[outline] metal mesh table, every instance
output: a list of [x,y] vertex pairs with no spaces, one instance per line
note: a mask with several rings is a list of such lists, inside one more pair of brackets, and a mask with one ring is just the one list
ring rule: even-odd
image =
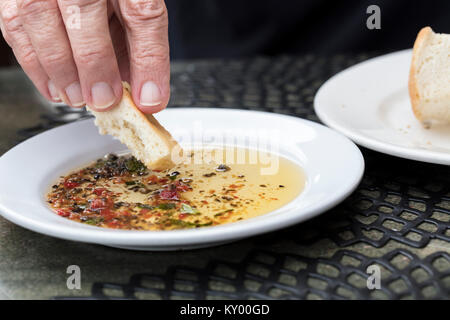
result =
[[[38,241],[45,237],[44,261],[39,264],[45,273],[52,255],[74,249],[77,255],[67,254],[49,270],[61,272],[64,265],[73,261],[90,272],[82,292],[70,292],[55,280],[44,286],[48,291],[37,288],[15,290],[6,286],[9,295],[21,294],[27,297],[51,298],[122,299],[252,299],[449,299],[450,289],[450,167],[428,164],[401,159],[362,149],[366,164],[366,172],[360,185],[354,193],[339,206],[316,218],[290,228],[216,248],[174,253],[137,253],[53,239],[24,230],[0,220],[0,232],[6,228],[20,229],[19,233]],[[298,57],[252,58],[240,60],[176,62],[172,68],[172,95],[170,107],[206,107],[239,108],[281,113],[317,121],[312,105],[315,93],[322,83],[338,71],[370,57],[369,55],[343,55],[328,57],[308,55]],[[28,137],[52,127],[89,116],[83,111],[71,109],[64,106],[49,107],[33,98],[36,105],[34,114],[40,120],[33,125],[21,125],[14,133],[10,132],[9,147]],[[381,268],[381,290],[369,290],[366,285],[367,267],[374,264]],[[5,76],[16,77],[16,83],[22,92],[29,92],[29,86],[23,85],[23,76],[16,70],[0,76],[0,94],[5,92]],[[0,277],[5,277],[9,272],[4,268],[15,264],[0,262]],[[0,104],[3,113],[13,111]],[[60,281],[64,281],[64,275],[58,274]],[[21,275],[27,279],[27,269]]]

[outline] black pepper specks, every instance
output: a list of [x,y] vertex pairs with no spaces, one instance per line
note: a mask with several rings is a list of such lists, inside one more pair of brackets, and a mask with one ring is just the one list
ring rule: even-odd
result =
[[216,168],[214,169],[218,172],[226,172],[232,169],[230,167],[223,164],[221,164]]
[[205,174],[202,176],[207,177],[211,177],[216,175],[216,173],[212,172],[210,173]]

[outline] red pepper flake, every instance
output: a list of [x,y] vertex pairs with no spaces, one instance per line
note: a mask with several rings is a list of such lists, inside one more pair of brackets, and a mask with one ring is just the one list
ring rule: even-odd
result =
[[200,201],[204,204],[208,204],[208,201],[204,200]]
[[70,214],[70,212],[63,210],[57,210],[57,214],[60,216],[64,217],[68,217]]
[[93,209],[97,209],[106,208],[107,206],[107,204],[105,200],[96,198],[98,199],[93,199],[91,203],[90,204],[90,208]]
[[182,219],[186,218],[187,214],[182,214],[184,213],[178,215],[179,220],[180,219]]
[[68,181],[64,182],[64,187],[68,189],[72,189],[80,185],[79,183],[71,181]]
[[182,181],[178,181],[174,184],[176,185],[176,189],[181,192],[185,192],[191,190],[191,188],[187,185],[181,182]]
[[103,195],[101,194],[107,190],[104,188],[98,188],[93,190],[94,194],[96,194],[98,196]]
[[159,178],[155,175],[152,175],[147,178],[147,182],[152,183],[158,183]]
[[108,227],[113,228],[119,228],[120,226],[120,225],[119,221],[115,220],[113,220],[107,223],[107,225]]
[[159,195],[161,199],[166,200],[179,200],[179,196],[177,190],[171,190],[165,189],[161,191]]
[[100,213],[105,219],[106,220],[110,220],[114,218],[115,218],[116,214],[109,209],[105,208],[107,209],[102,209],[101,208]]
[[79,217],[79,215],[74,213],[70,213],[69,217],[68,218],[72,220],[78,219]]

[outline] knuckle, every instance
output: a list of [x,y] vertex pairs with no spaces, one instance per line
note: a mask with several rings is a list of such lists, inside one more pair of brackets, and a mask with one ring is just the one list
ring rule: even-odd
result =
[[53,69],[57,69],[64,65],[68,63],[68,57],[70,57],[71,56],[63,52],[58,51],[54,51],[49,54],[45,55],[45,57],[42,57],[42,63],[46,68]]
[[169,50],[167,46],[161,45],[156,45],[151,48],[141,49],[135,51],[131,56],[131,62],[136,68],[141,70],[146,69],[157,69],[169,63]]
[[95,6],[102,6],[106,5],[107,0],[59,0],[59,2],[63,7],[67,7],[75,5],[81,9],[87,9],[91,8]]
[[39,14],[45,11],[49,8],[50,5],[54,5],[56,4],[54,0],[19,0],[18,2],[17,0],[17,5],[20,15],[25,17],[29,16],[33,16],[37,14]]
[[157,20],[166,19],[167,15],[166,8],[163,0],[125,0],[124,5],[122,9],[122,15],[127,25],[131,26],[150,20]]
[[107,52],[109,52],[108,48],[96,46],[96,47],[86,45],[76,49],[74,53],[74,57],[78,64],[83,65],[92,65],[105,62],[105,61],[109,61],[109,57]]
[[22,48],[19,48],[20,53],[17,57],[19,63],[22,67],[27,68],[34,67],[38,61],[37,55],[35,51],[30,45],[22,46]]
[[[1,19],[3,23],[5,33],[7,34],[11,34],[16,32],[21,29],[22,25],[18,12],[18,11],[13,8],[5,8],[1,13]],[[7,35],[5,35],[6,39]]]

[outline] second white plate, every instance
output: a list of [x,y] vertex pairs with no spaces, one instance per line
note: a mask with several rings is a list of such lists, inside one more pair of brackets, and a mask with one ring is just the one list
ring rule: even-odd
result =
[[315,98],[315,110],[319,118],[327,125],[341,132],[360,145],[383,153],[414,160],[440,164],[450,165],[450,126],[437,126],[425,130],[413,114],[408,93],[408,77],[411,59],[411,50],[406,50],[375,58],[352,67],[334,76],[321,87]]

